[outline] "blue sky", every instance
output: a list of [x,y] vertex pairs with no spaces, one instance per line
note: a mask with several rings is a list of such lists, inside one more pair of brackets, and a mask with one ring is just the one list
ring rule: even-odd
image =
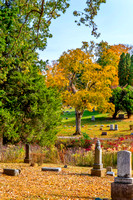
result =
[[52,61],[52,60],[56,60],[60,57],[63,52],[69,49],[73,49],[82,47],[82,41],[86,41],[88,42],[92,40],[96,42],[100,42],[102,40],[106,41],[110,44],[126,44],[133,45],[133,0],[107,0],[107,4],[102,4],[101,8],[95,20],[95,21],[98,26],[98,30],[102,35],[97,39],[91,36],[91,31],[89,27],[85,27],[84,25],[78,26],[74,22],[76,18],[72,15],[74,10],[82,10],[85,6],[86,0],[70,0],[71,5],[68,9],[65,14],[62,15],[51,24],[50,31],[54,36],[48,40],[47,46],[44,51],[39,51],[39,55],[40,59]]

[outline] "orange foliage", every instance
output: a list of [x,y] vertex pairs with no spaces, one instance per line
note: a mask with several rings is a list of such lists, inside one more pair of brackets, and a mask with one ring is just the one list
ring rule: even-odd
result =
[[111,66],[106,66],[103,70],[103,67],[98,64],[92,62],[91,58],[88,52],[85,52],[80,49],[75,49],[77,50],[69,50],[68,52],[64,52],[62,56],[60,57],[59,62],[54,64],[53,67],[48,66],[47,75],[47,85],[50,86],[58,87],[59,90],[62,91],[62,96],[64,101],[66,105],[70,105],[76,109],[82,112],[83,112],[86,107],[87,109],[91,111],[94,106],[98,108],[101,111],[107,112],[108,111],[113,112],[114,107],[113,105],[108,103],[109,98],[111,95],[111,91],[110,86],[114,78],[115,74],[115,68]]

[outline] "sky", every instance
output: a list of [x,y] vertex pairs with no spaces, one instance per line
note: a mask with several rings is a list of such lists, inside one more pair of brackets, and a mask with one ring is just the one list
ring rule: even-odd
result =
[[99,11],[97,16],[95,17],[95,21],[98,27],[98,30],[101,34],[97,40],[94,36],[91,36],[91,28],[83,25],[77,26],[75,22],[73,22],[77,19],[73,15],[73,11],[76,10],[81,11],[85,8],[85,4],[86,0],[70,0],[70,6],[67,10],[65,14],[63,14],[58,18],[53,21],[50,28],[50,32],[52,33],[53,37],[48,39],[47,46],[44,51],[39,51],[39,58],[43,60],[50,60],[50,64],[52,60],[57,60],[62,54],[66,50],[80,48],[82,45],[82,41],[86,41],[88,42],[92,40],[97,43],[101,41],[107,41],[110,45],[119,44],[126,44],[133,45],[133,0],[107,0],[107,4],[102,4]]

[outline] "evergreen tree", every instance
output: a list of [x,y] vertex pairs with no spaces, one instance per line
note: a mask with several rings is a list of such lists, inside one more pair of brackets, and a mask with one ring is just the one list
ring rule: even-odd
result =
[[60,119],[61,102],[58,94],[55,89],[47,88],[45,84],[44,76],[39,73],[38,67],[34,65],[34,66],[30,67],[28,72],[22,72],[18,70],[12,71],[5,84],[0,85],[3,89],[0,94],[0,124],[1,130],[0,132],[12,142],[16,142],[21,141],[25,143],[37,142],[41,145],[47,145],[51,144],[54,140],[57,132],[56,127]]
[[126,70],[125,74],[126,84],[130,85],[130,76],[128,75],[130,75],[131,61],[130,55],[131,54],[127,53],[125,58],[126,62]]
[[133,86],[133,54],[131,57],[131,63],[129,71],[129,85]]
[[125,86],[127,84],[126,79],[126,57],[125,53],[122,53],[120,57],[120,60],[118,66],[118,71],[119,85],[121,86]]

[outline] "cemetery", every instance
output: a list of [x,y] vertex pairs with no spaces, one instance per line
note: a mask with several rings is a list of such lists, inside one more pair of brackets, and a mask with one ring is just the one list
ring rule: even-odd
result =
[[132,16],[132,6],[131,2],[119,0],[112,0],[111,3],[106,0],[22,0],[0,0],[0,200],[111,200],[133,200],[133,65]]
[[[69,134],[68,136],[58,133],[58,137],[54,149],[49,151],[45,148],[40,148],[39,146],[26,144],[25,146],[19,144],[19,146],[5,145],[1,145],[2,152],[1,153],[1,161],[0,166],[2,182],[3,182],[1,193],[1,198],[12,198],[17,199],[19,195],[31,199],[47,198],[52,199],[93,199],[123,200],[128,199],[132,200],[133,196],[132,189],[133,180],[132,178],[133,172],[132,170],[133,164],[131,160],[133,149],[133,136],[131,135],[130,124],[132,124],[131,120],[126,120],[122,122],[110,119],[106,113],[105,119],[101,118],[101,114],[95,113],[96,122],[91,120],[91,114],[86,110],[83,119],[84,125],[81,129],[85,129],[88,134],[83,134],[83,136],[74,136]],[[73,116],[73,109],[70,110],[71,114],[67,121],[65,119],[68,114],[68,112],[62,115],[64,122],[59,129],[68,130],[70,127],[72,132],[75,127],[72,126]],[[101,135],[102,131],[98,129],[102,127],[108,134]],[[115,127],[115,123],[119,129],[119,134]],[[110,130],[110,125],[111,127],[114,123],[113,130]],[[92,130],[88,130],[87,126],[92,127]],[[98,132],[94,136],[92,132]],[[30,184],[31,185],[27,185],[27,179]],[[111,137],[115,132],[116,136]],[[23,186],[24,190],[19,189]],[[16,187],[14,191],[13,185]],[[126,130],[126,135],[124,131],[124,130]]]

